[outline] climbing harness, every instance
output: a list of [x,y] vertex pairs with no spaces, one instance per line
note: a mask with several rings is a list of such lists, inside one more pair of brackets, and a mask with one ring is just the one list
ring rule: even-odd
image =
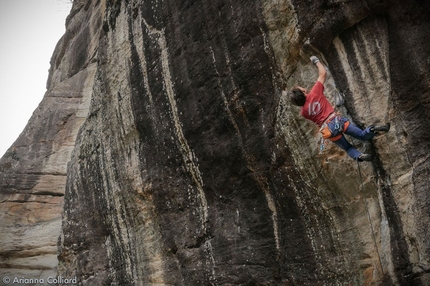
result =
[[331,141],[337,141],[342,136],[343,132],[343,131],[347,129],[349,125],[349,121],[347,119],[336,113],[332,113],[324,122],[321,126],[319,131],[324,139],[328,139]]
[[336,115],[334,112],[327,117],[321,126],[319,131],[321,134],[323,139],[327,139],[331,137],[331,132],[329,128],[328,127],[328,123],[332,122],[331,121]]
[[363,181],[361,173],[360,165],[358,159],[357,161],[356,159],[358,168],[360,181],[361,185],[360,186],[360,192],[364,199],[366,210],[370,226],[373,240],[375,249],[377,253],[379,262],[379,264],[382,274],[385,275],[380,254],[379,249],[377,245],[376,239],[374,231],[373,225],[368,206],[366,197],[363,191]]
[[[320,130],[319,128],[320,135],[321,133],[320,142],[320,149],[319,154],[322,154],[323,151],[326,144],[327,146],[328,142],[326,139],[328,139],[332,137],[332,133],[328,125],[333,119],[337,117],[337,114],[333,112],[334,113],[330,114],[321,126]],[[339,127],[339,124],[336,124],[334,125]]]

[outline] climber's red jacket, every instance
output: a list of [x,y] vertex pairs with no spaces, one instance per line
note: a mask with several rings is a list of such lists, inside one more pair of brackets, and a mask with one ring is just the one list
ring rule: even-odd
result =
[[330,114],[334,112],[333,108],[324,95],[323,90],[324,92],[324,86],[321,82],[317,81],[311,90],[306,96],[306,102],[302,107],[300,113],[302,116],[316,123],[319,127],[323,124],[325,120]]

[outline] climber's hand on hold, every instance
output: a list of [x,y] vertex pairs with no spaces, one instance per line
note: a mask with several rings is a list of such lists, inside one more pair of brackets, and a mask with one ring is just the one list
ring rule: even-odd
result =
[[310,58],[311,62],[315,65],[319,62],[320,62],[318,58],[315,56],[311,56]]
[[323,85],[326,79],[326,76],[327,72],[324,66],[316,56],[311,56],[310,59],[313,64],[318,68],[318,77],[317,81],[321,82]]

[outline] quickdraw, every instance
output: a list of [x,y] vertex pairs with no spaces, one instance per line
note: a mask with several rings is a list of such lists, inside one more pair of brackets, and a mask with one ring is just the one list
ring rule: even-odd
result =
[[344,100],[345,102],[344,97],[345,97],[343,93],[336,87],[335,88],[334,96],[335,106],[338,107],[342,107],[340,106],[344,105]]
[[323,154],[322,153],[324,149],[325,144],[326,146],[326,141],[321,135],[320,142],[320,149],[319,154]]

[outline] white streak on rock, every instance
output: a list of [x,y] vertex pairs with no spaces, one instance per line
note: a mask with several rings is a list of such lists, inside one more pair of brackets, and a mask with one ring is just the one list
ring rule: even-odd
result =
[[[172,117],[175,128],[175,133],[179,141],[182,156],[185,166],[198,190],[200,203],[200,220],[201,226],[205,239],[207,239],[207,230],[206,225],[208,221],[208,207],[206,197],[203,188],[204,185],[201,173],[197,164],[197,160],[185,137],[181,124],[173,87],[173,83],[171,77],[169,63],[169,56],[166,38],[165,39],[164,30],[159,30],[149,25],[144,19],[143,21],[150,34],[158,36],[158,42],[161,52],[161,57],[162,69],[164,84],[172,113]],[[213,250],[210,240],[205,240],[205,247],[209,258],[209,262],[212,266],[212,270],[210,279],[215,281],[215,260],[213,256]]]
[[[259,186],[264,192],[268,206],[272,213],[272,218],[274,231],[274,235],[276,243],[276,247],[279,252],[280,246],[278,231],[277,211],[274,199],[273,198],[268,187],[267,179],[263,176],[258,174],[257,172],[253,172],[253,176],[255,180]],[[230,121],[235,129],[237,138],[243,154],[245,158],[249,169],[254,171],[254,169],[251,156],[247,152],[244,146],[243,139],[241,134],[240,129],[234,118],[233,114],[230,109],[228,100],[224,92],[221,88],[221,94],[227,113],[229,117]],[[216,61],[215,54],[211,47],[212,58],[215,71],[218,76],[218,82],[219,86],[222,87],[221,78],[216,66]],[[226,49],[224,53],[226,58],[227,64],[230,60]],[[235,97],[238,97],[238,90],[239,89],[235,88]],[[233,87],[235,85],[233,79],[232,80]]]

